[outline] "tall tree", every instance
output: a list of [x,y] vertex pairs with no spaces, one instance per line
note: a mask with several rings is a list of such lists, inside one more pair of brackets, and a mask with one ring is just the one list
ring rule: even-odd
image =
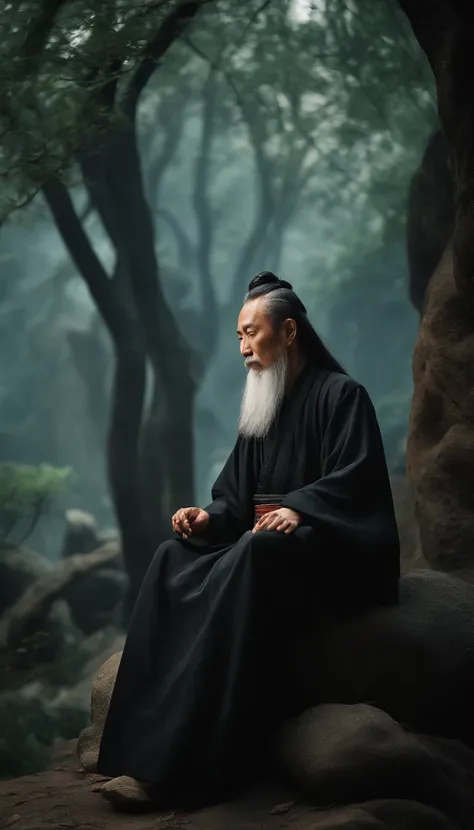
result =
[[[154,227],[144,190],[136,138],[136,119],[139,97],[162,58],[204,4],[205,0],[178,3],[155,16],[139,11],[135,17],[124,21],[127,12],[120,2],[109,4],[89,16],[87,33],[89,45],[87,72],[80,68],[75,79],[93,117],[86,136],[74,149],[64,140],[63,152],[73,150],[93,204],[116,251],[116,268],[110,279],[84,230],[65,182],[45,169],[42,190],[67,249],[87,285],[111,337],[115,353],[115,372],[108,446],[108,467],[110,484],[122,537],[123,552],[130,578],[130,603],[136,594],[154,548],[169,521],[169,506],[192,501],[192,428],[193,392],[192,357],[163,295],[155,250]],[[40,82],[42,62],[49,43],[57,56],[63,57],[53,34],[55,26],[70,24],[63,48],[73,50],[66,58],[66,67],[74,67],[74,39],[80,36],[75,19],[57,19],[60,4],[45,1],[25,38],[19,54],[23,76],[33,87]],[[111,38],[106,49],[95,48],[105,30],[118,36],[126,24],[128,38],[139,23],[149,34],[132,61],[119,38]],[[18,131],[18,117],[10,97],[4,108],[4,117],[13,133]],[[152,517],[145,514],[140,496],[143,491],[154,493],[155,503]],[[151,376],[151,399],[143,422],[147,365]],[[146,483],[142,479],[139,456],[147,460]]]

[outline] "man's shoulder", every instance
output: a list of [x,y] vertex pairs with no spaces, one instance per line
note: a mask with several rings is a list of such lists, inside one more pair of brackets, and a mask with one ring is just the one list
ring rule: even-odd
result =
[[364,386],[358,381],[349,375],[340,372],[330,371],[324,380],[322,387],[323,393],[328,396],[336,402],[341,399],[347,396],[353,396],[358,390],[365,396],[367,392]]

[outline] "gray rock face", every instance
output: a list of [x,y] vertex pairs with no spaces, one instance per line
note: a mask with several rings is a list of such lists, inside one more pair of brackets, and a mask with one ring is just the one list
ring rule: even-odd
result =
[[289,657],[292,661],[291,677],[297,675],[306,709],[319,702],[342,703],[369,702],[385,711],[398,721],[416,731],[459,738],[474,747],[474,725],[471,714],[474,691],[474,586],[442,573],[420,570],[405,574],[400,581],[400,601],[398,606],[375,609],[357,617],[323,626],[311,636],[300,640],[289,649]]
[[[329,622],[298,643],[287,643],[282,662],[293,691],[299,690],[302,714],[286,723],[275,738],[275,749],[285,775],[310,802],[322,808],[310,828],[359,830],[379,827],[384,830],[452,828],[471,830],[474,823],[474,734],[470,709],[474,692],[474,586],[435,572],[417,571],[402,576],[399,606],[369,611],[355,618]],[[95,771],[101,737],[121,655],[117,653],[104,664],[94,680],[92,695],[92,724],[79,735],[78,757],[86,772]],[[119,808],[143,801],[143,790],[130,779],[119,778],[108,784],[103,794]]]

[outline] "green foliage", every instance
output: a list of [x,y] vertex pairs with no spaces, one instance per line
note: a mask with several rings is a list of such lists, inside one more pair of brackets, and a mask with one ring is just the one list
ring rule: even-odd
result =
[[[346,341],[346,330],[358,329],[353,372],[360,376],[368,363],[382,363],[384,350],[369,329],[386,330],[390,342],[385,359],[387,382],[394,373],[390,361],[404,361],[408,376],[412,326],[404,324],[407,308],[404,261],[397,261],[397,269],[387,268],[385,253],[393,244],[402,250],[408,183],[437,119],[434,85],[428,66],[395,0],[319,0],[315,3],[210,0],[164,56],[140,96],[137,122],[144,184],[157,228],[157,249],[164,291],[187,338],[209,355],[205,326],[200,325],[195,311],[206,302],[202,273],[217,293],[224,341],[218,343],[226,375],[237,395],[237,384],[229,366],[227,326],[232,324],[249,275],[263,267],[284,270],[305,299],[318,327],[334,307],[332,345]],[[23,203],[54,169],[68,172],[70,181],[76,181],[78,150],[99,147],[104,133],[124,116],[122,106],[145,49],[177,2],[130,3],[123,0],[65,2],[38,49],[25,53],[25,43],[36,31],[37,0],[7,4],[0,26],[6,27],[0,48],[2,147],[0,170],[6,183],[0,196],[0,215]],[[104,244],[103,227],[92,210],[87,225],[96,251]],[[367,387],[380,400],[386,396],[380,364]],[[206,108],[211,70],[216,90],[216,107],[211,116]],[[218,412],[222,421],[232,423],[237,401],[229,395],[228,409]],[[397,328],[409,331],[401,342],[389,327],[397,303]],[[401,394],[406,397],[408,384],[403,379]],[[357,265],[368,262],[365,275]],[[373,252],[382,252],[375,266]]]
[[28,529],[23,539],[31,533],[38,520],[49,511],[55,498],[66,490],[71,481],[73,474],[71,468],[56,468],[46,464],[35,466],[5,462],[0,464],[0,539],[6,539],[20,524],[24,527],[26,523]]
[[0,174],[7,183],[0,197],[0,217],[4,216],[33,197],[50,176],[67,171],[76,154],[91,142],[92,132],[96,141],[115,116],[106,104],[110,90],[131,74],[142,57],[144,46],[156,32],[168,13],[178,6],[178,2],[129,3],[124,0],[79,0],[73,3],[42,4],[35,0],[18,0],[4,4],[0,24],[0,125],[1,129]]
[[[281,191],[285,184],[314,196],[314,189],[330,203],[342,198],[379,210],[376,193],[383,187],[385,213],[388,188],[399,201],[400,172],[419,149],[436,118],[432,79],[394,0],[323,0],[303,17],[296,16],[291,0],[274,0],[266,4],[253,0],[237,4],[224,0],[206,2],[193,24],[166,54],[149,90],[160,102],[171,101],[176,110],[184,103],[198,105],[210,65],[223,83],[218,115],[219,129],[226,131],[243,122],[252,144],[264,149]],[[61,4],[56,17],[41,25],[37,0],[6,4],[1,23],[4,30],[0,45],[1,110],[2,142],[0,170],[8,185],[1,192],[0,216],[34,194],[53,172],[67,170],[81,148],[99,142],[101,134],[121,113],[107,104],[116,85],[122,98],[147,46],[177,2],[131,4],[121,0],[105,0],[100,4],[87,0]],[[150,122],[156,128],[156,108],[151,107]],[[390,217],[398,210],[388,207]]]

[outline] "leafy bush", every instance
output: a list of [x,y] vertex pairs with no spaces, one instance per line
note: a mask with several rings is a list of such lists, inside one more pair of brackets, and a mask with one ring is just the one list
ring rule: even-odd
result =
[[22,541],[31,533],[39,520],[43,516],[50,510],[55,497],[66,490],[70,483],[73,473],[71,468],[58,468],[45,464],[36,466],[5,462],[0,464],[0,539],[4,540],[21,527]]

